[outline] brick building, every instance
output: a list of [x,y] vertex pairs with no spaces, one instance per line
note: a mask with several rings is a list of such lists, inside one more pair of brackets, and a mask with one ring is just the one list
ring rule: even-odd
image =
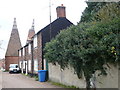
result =
[[21,47],[21,44],[19,36],[19,34],[16,22],[16,18],[14,18],[13,26],[11,34],[8,45],[7,50],[5,56],[5,69],[8,70],[9,70],[9,65],[12,64],[17,64],[18,62],[18,49],[22,48]]
[[54,38],[54,37],[60,33],[60,31],[65,29],[71,26],[72,25],[74,24],[70,22],[66,17],[66,10],[64,9],[66,9],[64,5],[63,7],[63,3],[62,5],[57,7],[56,9],[57,15],[57,19],[55,20],[45,27],[38,32],[37,33],[37,43],[38,53],[37,54],[38,58],[37,56],[38,62],[38,68],[39,70],[43,69],[41,70],[46,69],[48,69],[48,66],[45,59],[44,58],[44,54],[43,50],[45,46],[46,43],[49,42],[50,42],[50,40]]
[[32,25],[31,29],[29,29],[28,33],[27,42],[26,40],[26,45],[21,48],[18,50],[19,58],[19,65],[22,72],[23,73],[27,73],[25,74],[32,73],[33,69],[32,71],[33,68],[31,67],[33,66],[32,63],[33,65],[32,60],[33,60],[32,57],[33,56],[32,53],[34,52],[31,51],[33,47],[33,46],[32,42],[33,44],[32,38],[35,34],[34,25],[34,19]]
[[[19,60],[28,61],[25,63],[27,63],[25,67],[26,67],[28,68],[24,69],[26,73],[27,70],[27,73],[25,74],[30,73],[35,74],[39,73],[36,71],[41,70],[48,69],[46,61],[43,56],[44,56],[43,50],[45,46],[46,43],[48,42],[58,34],[59,34],[60,31],[65,29],[71,26],[72,25],[74,24],[72,23],[66,18],[66,13],[65,8],[62,4],[60,7],[59,5],[56,9],[57,15],[57,19],[52,22],[48,25],[39,31],[31,38],[30,39],[28,43],[26,45],[19,50],[21,54],[23,48],[25,49],[26,48],[25,52],[26,54],[24,56],[25,56],[24,60],[23,58],[21,59]],[[20,57],[22,56],[23,57],[23,55],[21,55]]]

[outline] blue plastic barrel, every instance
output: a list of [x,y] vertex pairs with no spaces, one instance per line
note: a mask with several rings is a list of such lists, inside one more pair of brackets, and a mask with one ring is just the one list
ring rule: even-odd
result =
[[46,71],[48,70],[38,70],[39,81],[41,82],[45,82],[46,78]]

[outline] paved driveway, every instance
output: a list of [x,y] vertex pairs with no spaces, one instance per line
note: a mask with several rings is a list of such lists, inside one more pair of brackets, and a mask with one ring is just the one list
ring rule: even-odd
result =
[[30,77],[19,74],[10,74],[7,72],[2,72],[1,74],[0,72],[0,76],[3,76],[1,77],[0,78],[1,79],[2,77],[2,84],[0,81],[0,85],[2,85],[2,88],[60,88],[57,86],[51,85],[51,84],[47,82],[43,82],[35,81],[34,78],[30,78]]

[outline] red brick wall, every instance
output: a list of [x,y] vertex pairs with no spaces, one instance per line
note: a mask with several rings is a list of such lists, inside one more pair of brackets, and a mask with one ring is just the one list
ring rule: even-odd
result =
[[56,9],[57,14],[57,18],[62,17],[66,17],[66,13],[65,8],[62,4],[62,6],[58,6]]
[[18,64],[18,56],[5,56],[5,70],[9,70],[9,65],[12,64]]
[[37,38],[38,42],[38,49],[37,53],[38,63],[38,70],[42,70],[42,37],[40,32],[37,36],[38,40]]
[[[31,43],[31,48],[33,48],[33,51],[31,51],[31,54],[28,53],[28,49],[30,48],[27,45],[24,50],[25,50],[25,56],[23,56],[23,53],[21,54],[21,57],[19,57],[19,62],[20,60],[27,60],[28,61],[28,60],[31,60],[31,71],[28,71],[29,73],[32,73],[32,70],[34,69],[34,66],[33,65],[34,65],[34,62],[32,62],[32,58],[33,58],[34,61],[36,59],[38,60],[38,70],[42,70],[42,36],[41,36],[41,33],[40,33],[37,35],[37,39],[38,41],[37,41],[37,48],[33,48],[34,46],[33,46],[33,43]],[[33,57],[32,57],[32,54],[33,54]],[[32,50],[32,49],[31,49]],[[33,72],[34,73],[34,72]]]
[[37,53],[38,49],[37,48],[33,48],[33,60],[37,59]]
[[29,59],[28,48],[28,46],[26,46],[26,50],[25,53],[27,62]]

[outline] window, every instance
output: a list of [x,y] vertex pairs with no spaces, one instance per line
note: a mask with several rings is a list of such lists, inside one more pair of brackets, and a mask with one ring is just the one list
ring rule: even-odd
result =
[[38,60],[36,60],[38,59],[34,60],[34,71],[37,72],[38,70]]
[[20,61],[19,64],[20,70],[22,66],[22,61]]
[[23,61],[23,69],[25,69],[26,61]]
[[31,60],[28,60],[28,70],[31,71]]
[[19,50],[19,57],[21,57],[21,50]]
[[25,54],[25,49],[23,47],[23,57]]
[[34,48],[37,48],[37,34],[34,38],[34,42],[33,40],[34,44]]
[[29,44],[28,48],[28,52],[30,55],[31,51],[31,44]]

